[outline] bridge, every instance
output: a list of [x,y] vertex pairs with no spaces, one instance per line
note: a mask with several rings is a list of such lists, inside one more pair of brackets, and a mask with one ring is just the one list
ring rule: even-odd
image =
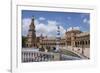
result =
[[[75,56],[67,55],[62,52],[56,53],[58,52],[54,53],[56,52],[46,52],[38,51],[38,49],[22,49],[22,55],[21,59],[22,57],[22,62],[40,62],[44,61],[42,62],[49,61],[58,61],[71,60],[78,60],[86,58],[85,57],[81,55],[80,54],[75,52],[76,51],[71,51],[69,48],[69,52],[70,51],[78,55],[79,56]],[[62,50],[66,50],[66,51],[68,50],[64,49]]]
[[[62,48],[61,50],[65,51],[69,51],[75,54],[81,58],[82,59],[89,59],[89,57],[85,56],[82,52],[82,48],[80,48],[72,47],[74,48],[70,47],[72,48],[68,47],[70,48],[66,47],[68,48]],[[89,49],[88,47],[87,49]],[[84,51],[84,50],[83,49],[83,51]]]

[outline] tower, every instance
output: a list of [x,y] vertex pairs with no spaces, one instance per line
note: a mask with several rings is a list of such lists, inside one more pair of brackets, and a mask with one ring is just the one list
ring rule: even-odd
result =
[[36,47],[37,46],[36,41],[36,34],[34,22],[34,17],[32,17],[31,24],[30,23],[29,28],[27,38],[27,47],[32,48],[32,47]]
[[57,29],[57,35],[56,39],[58,40],[62,39],[60,37],[60,28],[58,24]]
[[71,46],[74,47],[75,45],[75,31],[73,27],[72,26],[71,35]]
[[61,39],[60,34],[60,28],[58,24],[57,28],[57,32],[56,41],[56,51],[59,51],[60,39]]

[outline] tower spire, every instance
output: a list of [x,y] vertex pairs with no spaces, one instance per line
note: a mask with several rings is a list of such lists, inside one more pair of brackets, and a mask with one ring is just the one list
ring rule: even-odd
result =
[[35,31],[35,27],[34,20],[35,19],[34,16],[32,16],[31,20],[30,29],[29,27],[30,32],[31,30]]
[[31,47],[35,47],[36,45],[36,37],[35,28],[34,21],[34,17],[32,15],[31,21],[31,25],[30,23],[29,28],[27,38],[27,46],[31,48]]

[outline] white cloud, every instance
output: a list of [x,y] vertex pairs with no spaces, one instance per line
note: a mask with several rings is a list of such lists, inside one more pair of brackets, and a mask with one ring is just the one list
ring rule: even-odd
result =
[[40,34],[46,35],[47,31],[47,26],[45,24],[41,23],[37,25],[36,26],[36,35],[38,36],[42,35]]
[[[56,21],[53,21],[49,20],[48,19],[47,24],[43,23],[39,23],[39,21],[37,20],[35,20],[35,25],[36,29],[35,27],[36,33],[36,35],[39,36],[42,34],[45,36],[51,37],[55,37],[57,34],[57,25],[60,24]],[[23,20],[23,27],[22,31],[24,36],[27,36],[29,28],[30,22],[31,24],[31,19],[27,18],[26,18],[24,19]],[[66,30],[61,26],[60,27],[61,36],[63,36],[64,35]]]
[[46,19],[44,17],[41,17],[38,19],[42,21]]
[[56,30],[57,32],[57,27],[58,23],[56,21],[52,21],[48,20],[47,23],[48,21],[47,28],[47,33],[48,31],[47,35],[50,36],[54,36],[55,37],[57,33]]
[[70,27],[66,30],[68,31],[75,30],[80,30],[80,27],[76,26],[77,27]]
[[47,24],[52,26],[53,25],[57,25],[59,24],[55,21],[48,20],[47,22],[49,23]]
[[34,24],[37,25],[39,24],[39,21],[36,19],[35,18]]
[[89,24],[89,20],[86,18],[84,18],[83,21],[83,23],[88,24]]
[[29,18],[24,18],[22,21],[22,35],[27,36],[28,31],[30,23],[31,23],[31,19]]
[[77,27],[73,27],[75,28],[73,29],[80,30],[80,27],[76,26]]
[[[48,20],[47,22],[49,23],[45,24],[42,24],[42,23],[38,25],[36,25],[36,29],[37,35],[38,36],[42,34],[45,36],[51,37],[55,37],[57,34],[57,27],[58,23],[56,21],[52,21]],[[65,33],[65,29],[61,26],[60,25],[61,36]]]

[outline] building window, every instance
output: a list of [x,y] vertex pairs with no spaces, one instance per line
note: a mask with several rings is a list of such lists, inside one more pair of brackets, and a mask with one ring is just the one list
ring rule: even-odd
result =
[[84,41],[82,41],[83,46],[84,45]]
[[87,46],[87,42],[86,40],[86,44]]
[[90,40],[88,40],[88,44],[90,44]]
[[79,45],[79,41],[77,44]]
[[77,47],[77,42],[75,42],[75,46]]

